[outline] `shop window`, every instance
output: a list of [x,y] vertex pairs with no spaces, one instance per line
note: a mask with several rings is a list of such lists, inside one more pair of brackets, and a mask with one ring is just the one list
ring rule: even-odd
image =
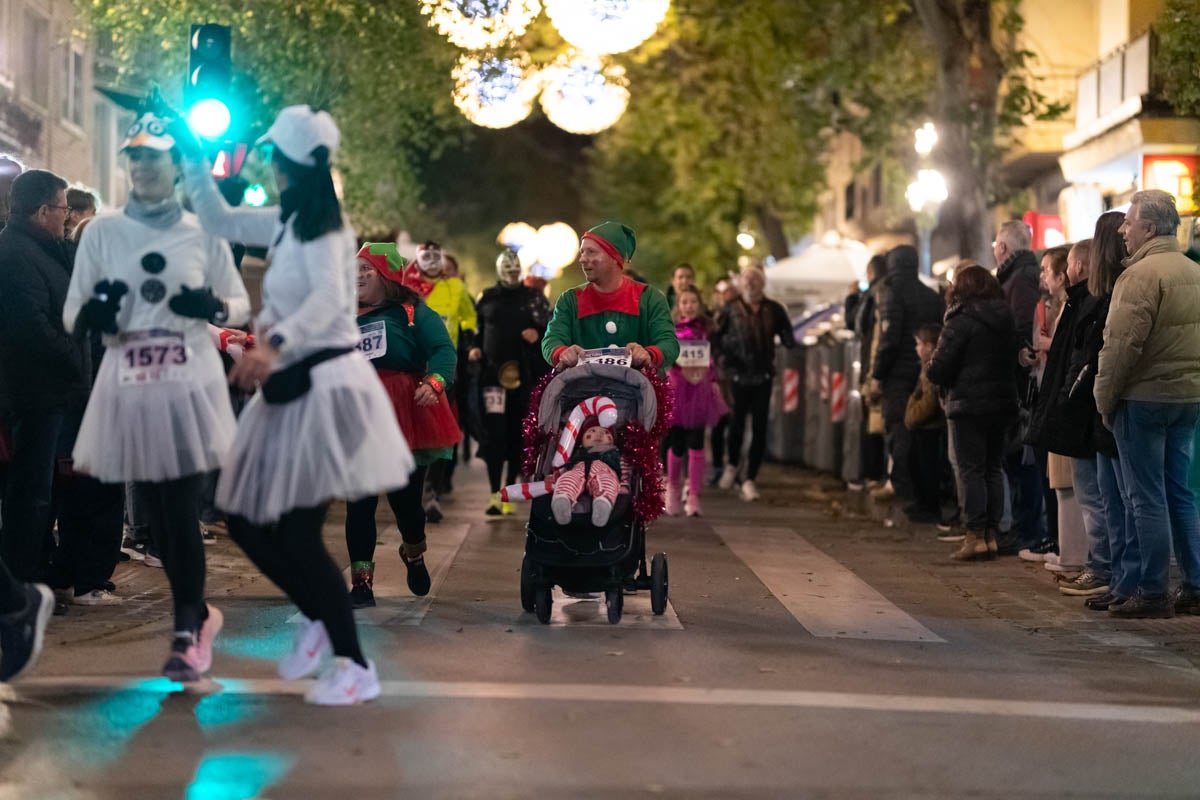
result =
[[64,81],[62,100],[63,107],[62,112],[63,119],[79,127],[83,127],[84,119],[84,53],[79,46],[72,44],[67,46],[63,73]]

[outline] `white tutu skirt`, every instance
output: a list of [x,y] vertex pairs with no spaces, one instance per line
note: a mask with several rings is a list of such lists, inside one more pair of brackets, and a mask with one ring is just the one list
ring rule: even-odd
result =
[[261,525],[273,523],[290,510],[317,506],[337,497],[353,500],[405,487],[416,464],[397,423],[395,413],[373,367],[356,351],[319,364],[311,370],[311,388],[305,395],[287,404],[268,405],[259,393],[249,402],[239,419],[235,442],[223,465],[216,496],[217,507]]
[[218,469],[234,440],[235,422],[224,373],[214,348],[194,354],[191,373],[186,380],[168,380],[142,385],[119,385],[120,351],[106,351],[81,424],[72,455],[75,469],[107,483],[134,481],[161,482]]

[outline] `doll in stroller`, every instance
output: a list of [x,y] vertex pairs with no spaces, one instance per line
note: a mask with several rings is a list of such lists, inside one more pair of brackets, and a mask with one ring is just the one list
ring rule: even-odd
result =
[[520,581],[522,606],[544,624],[550,621],[554,585],[569,593],[604,593],[608,620],[614,624],[620,621],[626,590],[650,590],[653,614],[663,614],[668,597],[666,553],[656,554],[647,570],[645,536],[646,520],[637,512],[639,493],[646,491],[646,478],[628,458],[632,439],[655,430],[659,410],[655,389],[646,376],[616,359],[617,363],[584,363],[557,374],[543,390],[537,412],[538,431],[543,442],[530,482],[507,487],[501,496],[532,501]]

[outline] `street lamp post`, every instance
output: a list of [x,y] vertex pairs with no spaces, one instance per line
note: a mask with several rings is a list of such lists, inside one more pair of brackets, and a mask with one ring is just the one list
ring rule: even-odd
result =
[[[907,187],[906,196],[916,220],[920,248],[920,267],[922,275],[932,275],[931,242],[932,232],[936,223],[937,211],[949,195],[944,177],[935,169],[923,167],[918,170],[917,179]],[[922,165],[927,162],[938,140],[937,129],[931,122],[927,122],[914,132],[914,147]]]

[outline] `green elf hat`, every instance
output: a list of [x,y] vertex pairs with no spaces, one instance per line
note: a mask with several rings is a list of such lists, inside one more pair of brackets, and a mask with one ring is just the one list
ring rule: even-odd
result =
[[365,260],[372,265],[383,278],[398,284],[403,284],[403,274],[408,261],[399,254],[397,246],[392,242],[374,243],[369,242],[364,244],[358,253],[357,258]]
[[582,238],[593,241],[622,266],[633,257],[636,247],[636,240],[634,232],[630,227],[621,223],[612,221],[605,221],[586,232]]

